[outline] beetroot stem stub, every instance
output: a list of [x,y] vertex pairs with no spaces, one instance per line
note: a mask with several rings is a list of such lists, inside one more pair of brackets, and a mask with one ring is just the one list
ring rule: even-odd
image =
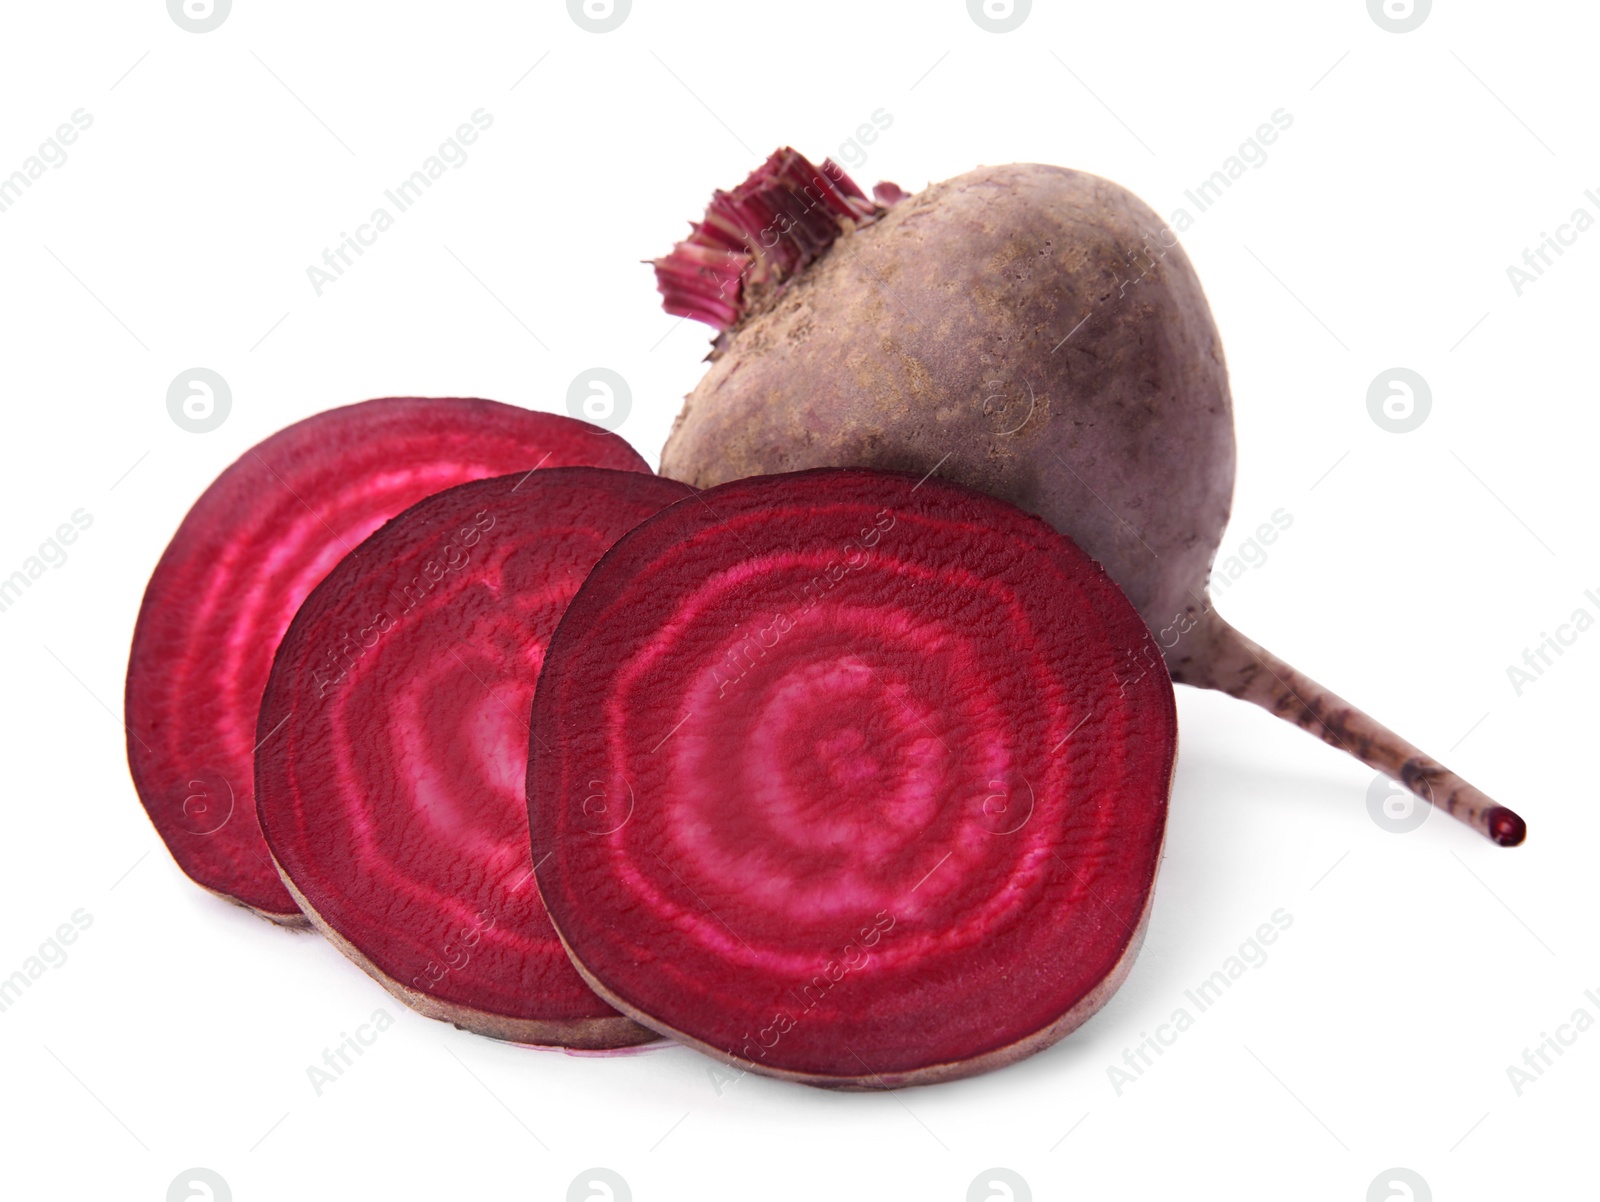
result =
[[579,590],[549,645],[535,699],[527,797],[538,884],[556,927],[584,978],[622,1012],[719,1057],[758,1071],[824,1085],[865,1089],[954,1077],[1001,1065],[1057,1040],[1106,1000],[1127,971],[1141,935],[1161,845],[1177,740],[1172,686],[1146,626],[1106,573],[1063,536],[1011,505],[933,478],[840,468],[738,481],[675,504],[621,539]]

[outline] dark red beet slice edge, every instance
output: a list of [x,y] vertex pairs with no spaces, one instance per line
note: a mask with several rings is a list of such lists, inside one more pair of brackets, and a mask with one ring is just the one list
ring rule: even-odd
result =
[[600,556],[634,525],[693,491],[683,484],[641,473],[572,467],[463,484],[422,501],[389,523],[339,563],[304,603],[280,645],[262,703],[259,731],[278,731],[256,754],[256,796],[265,842],[306,916],[350,957],[413,1009],[473,1031],[518,1042],[592,1048],[631,1045],[657,1037],[608,1007],[588,989],[565,955],[539,899],[529,852],[525,783],[531,701],[546,644],[569,600]]
[[575,597],[549,646],[535,699],[527,797],[539,888],[558,931],[585,979],[620,1011],[722,1060],[770,1075],[841,1088],[882,1088],[953,1078],[1000,1066],[1060,1039],[1102,1004],[1121,982],[1139,945],[1160,853],[1176,745],[1174,691],[1144,622],[1100,566],[1043,522],[1007,504],[937,480],[847,468],[747,479],[705,491],[644,523],[609,552]]
[[543,466],[587,465],[648,472],[647,464],[619,437],[574,419],[477,399],[388,398],[330,410],[290,426],[247,451],[212,483],[186,516],[150,578],[133,635],[125,697],[129,765],[135,787],[155,827],[183,871],[204,888],[286,925],[307,925],[271,864],[257,821],[252,779],[257,717],[274,650],[300,603],[339,559],[387,520],[416,501],[453,484]]

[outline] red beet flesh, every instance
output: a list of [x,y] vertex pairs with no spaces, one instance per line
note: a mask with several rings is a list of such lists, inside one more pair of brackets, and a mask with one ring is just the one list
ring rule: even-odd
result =
[[1146,625],[1105,572],[1065,537],[1008,504],[940,480],[846,468],[740,480],[672,506],[622,539],[578,591],[548,649],[534,704],[527,796],[538,884],[556,927],[589,984],[626,1014],[721,1059],[767,1074],[843,1088],[879,1088],[956,1077],[1004,1064],[1061,1038],[1119,985],[1138,946],[1159,857],[1177,738],[1173,690]]
[[340,562],[303,605],[280,646],[262,703],[260,731],[278,730],[257,755],[256,788],[261,824],[273,857],[312,922],[405,1002],[430,1015],[482,1033],[524,1042],[603,1048],[655,1038],[609,1008],[587,988],[564,954],[538,896],[529,850],[525,782],[531,700],[546,644],[569,599],[607,547],[638,523],[692,490],[647,474],[576,467],[462,484],[413,506]]
[[304,598],[342,556],[395,514],[429,494],[462,482],[542,466],[589,465],[644,472],[649,468],[621,438],[566,417],[530,412],[487,400],[392,398],[338,408],[290,426],[249,450],[212,484],[189,511],[151,577],[134,631],[125,696],[129,764],[137,791],[160,835],[183,871],[203,887],[289,925],[306,922],[272,866],[256,819],[251,762],[261,696],[278,642]]

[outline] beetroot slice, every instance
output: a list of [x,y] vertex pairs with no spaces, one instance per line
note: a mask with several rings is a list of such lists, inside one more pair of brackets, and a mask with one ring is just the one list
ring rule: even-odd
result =
[[347,556],[309,597],[281,642],[262,704],[259,730],[279,730],[256,754],[256,794],[262,829],[286,884],[312,922],[399,999],[421,1012],[476,1032],[519,1042],[595,1048],[636,1044],[656,1037],[609,1008],[587,988],[566,957],[539,899],[529,852],[525,784],[531,701],[546,643],[573,593],[602,554],[634,525],[693,491],[681,484],[642,473],[573,468],[502,477],[454,487],[407,510]]
[[462,482],[543,466],[588,465],[646,472],[649,467],[621,438],[577,420],[477,399],[389,398],[334,409],[290,426],[252,448],[219,476],[192,507],[159,562],[144,595],[132,642],[125,696],[129,764],[136,789],[158,832],[183,871],[201,886],[286,925],[307,925],[272,866],[257,823],[251,778],[257,715],[276,645],[302,601],[339,559],[392,516],[429,494]]
[[883,1088],[962,1076],[1008,1063],[1058,1040],[1101,1005],[1126,975],[1141,937],[1160,852],[1177,739],[1173,690],[1146,625],[1102,568],[1043,522],[1005,503],[938,480],[849,468],[740,480],[675,505],[620,540],[580,589],[550,644],[535,698],[528,793],[537,882],[555,925],[584,978],[620,1011],[718,1058],[769,1075],[842,1088]]

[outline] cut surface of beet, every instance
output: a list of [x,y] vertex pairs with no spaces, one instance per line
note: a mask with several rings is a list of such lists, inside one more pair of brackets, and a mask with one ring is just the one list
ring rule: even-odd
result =
[[303,911],[335,944],[409,1006],[464,1028],[516,1042],[585,1047],[631,1045],[656,1037],[606,1005],[588,989],[566,957],[540,901],[529,852],[525,782],[531,701],[546,643],[571,596],[603,553],[634,525],[692,492],[687,486],[643,473],[572,467],[463,484],[422,501],[379,530],[339,563],[302,606],[278,651],[262,703],[258,730],[275,733],[256,756],[256,797],[267,846]]
[[1147,626],[1102,569],[1063,536],[1008,504],[935,479],[846,468],[748,479],[713,488],[650,519],[618,543],[577,593],[548,648],[535,702],[527,797],[539,888],[556,927],[587,981],[621,1010],[714,1056],[761,1073],[843,1088],[883,1088],[962,1076],[1013,1061],[1064,1036],[1115,991],[1139,945],[1160,852],[1177,739],[1173,690]]
[[288,926],[306,923],[273,867],[257,822],[252,780],[257,715],[275,648],[302,601],[339,559],[391,517],[422,498],[458,483],[532,468],[583,465],[647,472],[649,467],[620,437],[574,419],[477,399],[385,398],[334,409],[292,425],[248,450],[213,482],[186,515],[147,585],[132,641],[125,698],[129,766],[138,794],[159,834],[184,872],[201,886]]

